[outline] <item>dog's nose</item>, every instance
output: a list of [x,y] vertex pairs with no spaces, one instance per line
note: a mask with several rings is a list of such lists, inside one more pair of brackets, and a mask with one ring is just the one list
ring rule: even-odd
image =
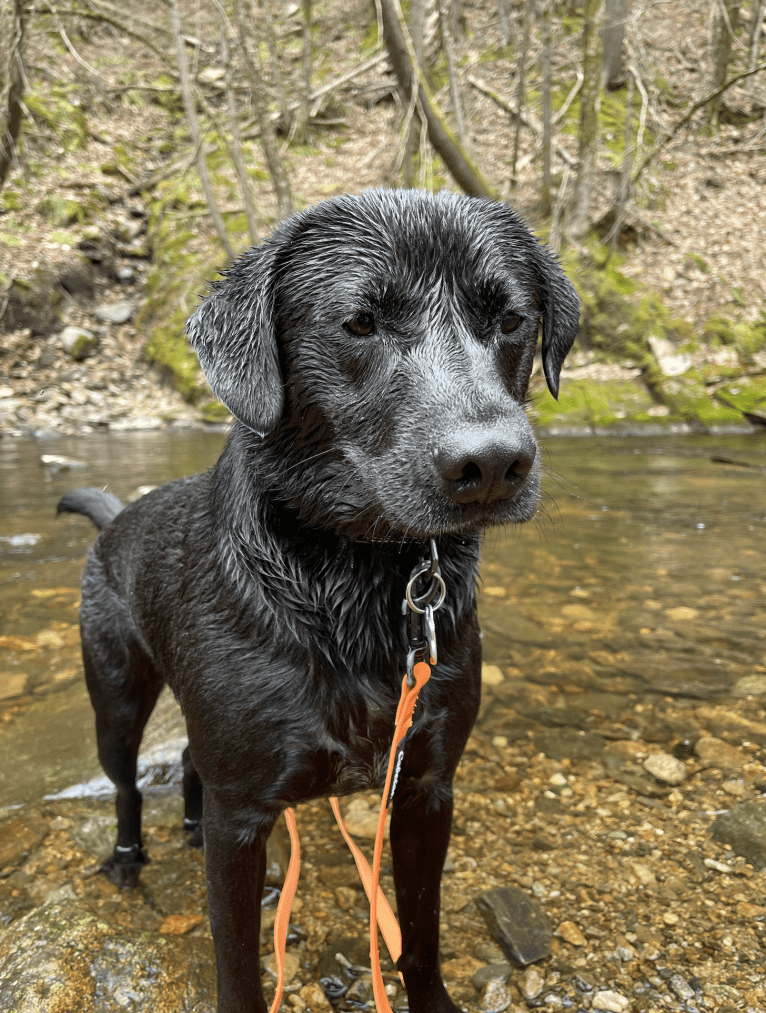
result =
[[458,504],[482,503],[486,504],[513,498],[523,485],[533,466],[536,454],[536,446],[532,437],[523,434],[510,438],[504,434],[480,428],[452,435],[441,443],[434,453],[434,461],[451,498]]

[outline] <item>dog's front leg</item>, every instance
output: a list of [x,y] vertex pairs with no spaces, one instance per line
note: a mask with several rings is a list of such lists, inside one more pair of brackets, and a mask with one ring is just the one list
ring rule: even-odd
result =
[[402,934],[402,954],[397,964],[407,987],[410,1013],[459,1013],[458,1008],[449,997],[443,984],[439,968],[439,936],[440,880],[449,842],[453,809],[451,785],[441,784],[438,792],[415,782],[403,785],[393,802],[390,836],[398,911]]
[[277,816],[263,812],[256,827],[248,830],[244,843],[241,823],[235,825],[226,807],[221,805],[214,792],[205,792],[204,840],[209,912],[217,959],[218,1013],[264,1013],[266,1006],[261,985],[259,946],[261,904],[266,868],[266,842]]

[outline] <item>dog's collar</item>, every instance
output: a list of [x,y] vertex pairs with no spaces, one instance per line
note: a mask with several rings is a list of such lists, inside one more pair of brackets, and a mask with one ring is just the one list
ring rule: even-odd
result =
[[424,544],[423,539],[412,538],[394,533],[390,533],[384,536],[358,537],[349,540],[355,543],[370,545],[391,545],[396,544],[402,547],[410,547]]

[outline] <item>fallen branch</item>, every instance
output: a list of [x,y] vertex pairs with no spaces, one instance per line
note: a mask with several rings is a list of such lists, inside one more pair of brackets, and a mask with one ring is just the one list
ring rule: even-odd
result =
[[[482,82],[471,75],[467,75],[466,80],[477,90],[489,98],[503,110],[526,125],[530,130],[538,136],[542,136],[542,125],[530,114],[519,114],[518,109],[513,107]],[[577,160],[559,144],[554,141],[553,146],[559,157],[570,167],[575,165]]]
[[483,197],[496,197],[479,170],[468,155],[435,103],[423,70],[418,63],[399,0],[381,0],[381,8],[388,51],[398,80],[404,94],[409,95],[415,90],[427,125],[430,142],[442,158],[446,166],[458,184],[466,193]]

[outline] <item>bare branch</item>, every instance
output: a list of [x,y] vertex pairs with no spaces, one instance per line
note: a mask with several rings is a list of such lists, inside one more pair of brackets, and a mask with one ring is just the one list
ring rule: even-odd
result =
[[189,73],[184,41],[181,32],[181,26],[177,0],[172,0],[172,19],[178,58],[184,104],[192,136],[197,152],[197,168],[210,214],[226,254],[231,260],[235,255],[221,214],[209,176],[203,148],[201,135]]
[[639,165],[633,178],[633,186],[635,186],[648,166],[673,139],[693,117],[696,113],[710,102],[718,98],[733,85],[766,69],[766,62],[756,67],[736,75],[728,80],[720,87],[709,93],[693,104],[686,113],[645,156]]
[[273,123],[269,115],[265,99],[265,91],[259,55],[251,34],[252,22],[249,0],[234,0],[234,11],[239,39],[251,85],[251,97],[260,129],[262,146],[271,177],[277,202],[279,219],[285,219],[292,214],[292,196],[289,180],[278,147]]
[[213,0],[219,14],[222,58],[224,69],[224,83],[227,97],[228,123],[231,142],[227,146],[238,177],[240,189],[243,196],[248,222],[248,233],[252,244],[257,244],[259,237],[259,217],[256,210],[252,186],[245,164],[240,135],[238,115],[232,82],[231,65],[229,53],[228,36],[230,25],[224,9],[219,0]]

